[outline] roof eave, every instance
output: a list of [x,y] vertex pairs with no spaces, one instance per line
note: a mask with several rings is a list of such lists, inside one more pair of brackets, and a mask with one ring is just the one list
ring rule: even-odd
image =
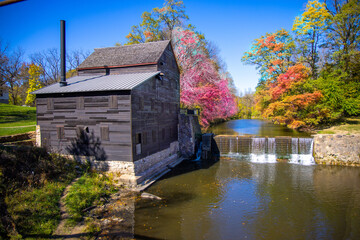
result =
[[152,62],[148,63],[143,63],[135,64],[123,65],[109,66],[105,66],[89,67],[77,68],[78,72],[80,70],[84,70],[101,69],[118,68],[133,67],[140,66],[155,65],[158,63],[156,62]]

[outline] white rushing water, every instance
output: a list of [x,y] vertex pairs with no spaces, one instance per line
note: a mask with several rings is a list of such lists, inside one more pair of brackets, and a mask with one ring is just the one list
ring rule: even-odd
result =
[[[315,164],[315,162],[313,156],[313,139],[311,138],[298,138],[296,144],[298,145],[293,147],[292,149],[292,153],[290,158],[289,161],[291,163],[306,165],[311,165]],[[295,140],[296,138],[291,139]],[[293,140],[293,145],[294,145],[294,141]]]
[[[221,153],[222,155],[243,157],[249,158],[251,162],[262,163],[275,163],[279,159],[295,164],[307,165],[311,165],[315,164],[313,156],[313,138],[276,138],[254,137],[249,137],[249,141],[240,141],[238,137],[234,137],[227,139],[228,143],[228,148],[223,149]],[[222,150],[222,143],[220,140],[220,149]],[[248,149],[248,152],[241,152],[245,150]]]

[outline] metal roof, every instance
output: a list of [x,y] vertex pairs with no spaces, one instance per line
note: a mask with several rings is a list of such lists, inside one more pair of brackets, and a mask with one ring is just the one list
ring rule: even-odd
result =
[[146,73],[137,73],[129,74],[113,75],[91,76],[78,76],[67,79],[67,86],[60,87],[60,84],[58,83],[53,84],[32,92],[32,94],[41,94],[64,93],[89,92],[104,91],[130,90],[149,79],[155,76],[161,72],[148,72]]
[[157,63],[162,54],[171,41],[168,40],[164,41],[160,41],[129,45],[114,47],[102,48],[94,49],[96,50],[79,65],[78,69],[98,67],[117,66],[132,65],[136,64]]

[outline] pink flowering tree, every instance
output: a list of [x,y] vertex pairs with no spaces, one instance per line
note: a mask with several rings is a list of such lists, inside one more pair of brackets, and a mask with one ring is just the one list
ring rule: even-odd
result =
[[198,35],[192,31],[186,30],[176,29],[174,33],[173,39],[178,60],[182,71],[180,83],[180,100],[183,107],[192,108],[200,108],[200,123],[204,128],[209,127],[210,123],[218,119],[226,119],[237,113],[237,107],[234,98],[229,89],[229,80],[226,76],[222,77],[216,69],[214,64],[207,55],[204,47]]

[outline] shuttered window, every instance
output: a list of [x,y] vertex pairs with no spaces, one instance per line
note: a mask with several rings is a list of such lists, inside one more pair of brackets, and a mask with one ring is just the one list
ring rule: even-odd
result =
[[52,98],[48,98],[47,101],[47,109],[49,110],[53,110],[54,108],[54,100]]
[[77,109],[80,110],[84,110],[84,98],[85,97],[81,96],[77,98]]
[[57,138],[60,139],[64,139],[65,137],[64,130],[64,126],[57,126]]
[[111,95],[109,101],[109,107],[113,109],[117,109],[118,107],[118,96],[116,95]]
[[108,141],[109,141],[109,126],[101,126],[100,129],[101,140]]

